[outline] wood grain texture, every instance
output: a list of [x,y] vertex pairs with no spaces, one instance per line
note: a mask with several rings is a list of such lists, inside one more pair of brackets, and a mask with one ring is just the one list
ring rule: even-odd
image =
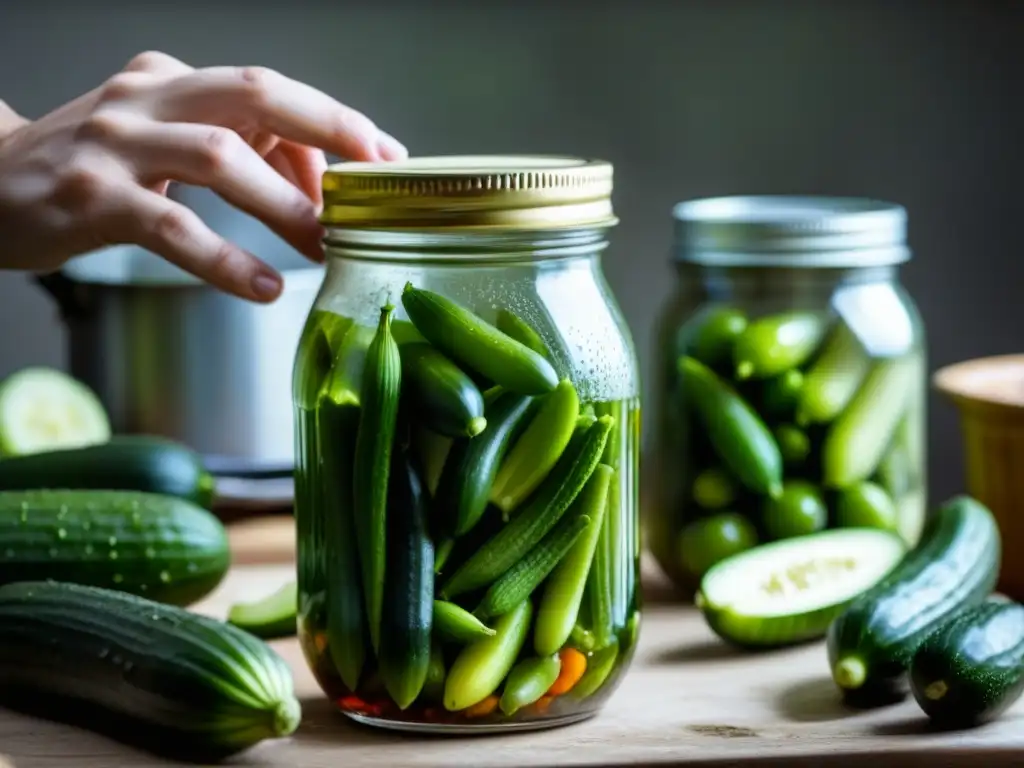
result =
[[[410,737],[352,725],[323,701],[292,640],[273,643],[292,665],[304,711],[304,723],[294,738],[262,745],[234,761],[233,765],[291,768],[454,768],[526,768],[562,766],[788,766],[792,768],[862,768],[869,760],[872,767],[939,768],[1019,766],[1024,763],[1024,703],[993,724],[967,733],[933,733],[912,701],[868,713],[844,709],[830,681],[821,643],[754,656],[733,652],[714,639],[695,610],[648,598],[637,661],[604,712],[588,722],[555,730],[511,735],[468,738]],[[16,768],[153,768],[170,764],[123,747],[101,737],[59,725],[0,711],[0,757]],[[196,609],[222,617],[231,601],[259,597],[292,577],[290,565],[237,567],[217,592]]]

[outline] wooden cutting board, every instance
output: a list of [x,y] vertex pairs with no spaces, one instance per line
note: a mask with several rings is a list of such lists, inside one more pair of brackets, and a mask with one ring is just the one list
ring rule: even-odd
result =
[[[405,736],[356,726],[337,714],[321,696],[292,639],[273,643],[292,666],[304,713],[303,724],[293,738],[261,745],[231,764],[273,768],[455,768],[500,768],[550,766],[786,766],[790,768],[886,767],[915,768],[999,767],[1024,765],[1024,701],[993,725],[962,733],[932,733],[912,701],[866,713],[843,708],[829,679],[822,644],[756,655],[733,653],[711,635],[695,610],[648,598],[637,658],[630,673],[602,713],[586,723],[540,732],[467,738]],[[64,726],[0,711],[0,768],[150,768],[172,764],[126,748],[101,737]],[[217,591],[197,609],[221,617],[233,600],[258,598],[293,577],[292,564],[237,566]]]

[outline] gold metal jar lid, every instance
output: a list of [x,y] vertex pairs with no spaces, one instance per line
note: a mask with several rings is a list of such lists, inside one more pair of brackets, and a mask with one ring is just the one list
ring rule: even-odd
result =
[[613,168],[609,162],[557,156],[439,156],[414,158],[395,162],[348,162],[331,165],[323,176],[324,209],[320,221],[327,227],[374,230],[411,229],[479,230],[504,229],[559,229],[613,226],[617,221],[612,208]]

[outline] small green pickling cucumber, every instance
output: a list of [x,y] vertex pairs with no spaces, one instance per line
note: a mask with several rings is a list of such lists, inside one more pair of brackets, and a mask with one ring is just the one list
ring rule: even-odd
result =
[[530,408],[533,397],[505,391],[486,408],[487,425],[483,432],[472,438],[458,438],[453,444],[446,459],[435,497],[435,509],[447,517],[446,533],[462,536],[476,525],[486,508],[495,477],[503,460]]
[[496,621],[494,636],[478,640],[462,649],[451,666],[445,682],[444,706],[447,711],[459,711],[475,705],[496,691],[510,671],[526,640],[533,612],[532,603],[527,599]]
[[300,407],[312,410],[315,406],[324,382],[330,372],[338,345],[353,323],[352,319],[324,310],[315,310],[310,315],[303,329],[293,371],[293,392]]
[[701,472],[694,480],[692,490],[693,499],[698,505],[707,510],[716,510],[724,508],[733,503],[737,496],[737,489],[735,483],[729,474],[720,468],[712,467]]
[[513,312],[505,308],[501,308],[498,312],[496,320],[496,328],[503,333],[544,357],[550,359],[550,353],[539,334],[532,327]]
[[619,645],[616,640],[607,646],[592,653],[588,659],[587,668],[582,678],[571,690],[568,695],[576,699],[584,699],[596,693],[604,684],[615,667],[619,654]]
[[427,342],[423,336],[409,320],[393,319],[392,324],[392,333],[396,342],[400,347],[407,344],[422,343]]
[[487,619],[502,615],[530,595],[548,577],[592,522],[586,514],[564,517],[548,535],[522,559],[515,564],[490,586],[474,612],[478,618]]
[[804,374],[798,369],[792,368],[777,376],[768,379],[763,382],[760,399],[762,410],[774,418],[787,419],[792,419],[802,395],[805,382]]
[[507,515],[533,492],[555,465],[568,444],[574,430],[579,412],[579,399],[575,388],[569,379],[563,379],[552,393],[545,396],[537,412],[504,459],[491,487],[490,500]]
[[822,353],[806,373],[796,409],[796,423],[802,427],[814,423],[827,423],[837,417],[850,402],[868,371],[871,362],[863,347],[849,327],[841,322],[833,331],[826,340]]
[[683,378],[684,395],[694,408],[720,458],[743,484],[754,492],[774,496],[781,492],[783,462],[779,448],[773,436],[759,416],[731,386],[707,367],[693,358],[685,357],[680,360],[680,372]]
[[807,432],[791,424],[779,424],[773,432],[783,458],[784,464],[791,466],[799,466],[809,458],[811,451],[811,442]]
[[898,511],[893,501],[884,489],[877,484],[865,481],[852,486],[839,493],[836,505],[836,524],[840,527],[872,527],[896,532],[898,528]]
[[434,572],[433,549],[427,530],[427,499],[425,491],[406,452],[398,449],[393,455],[393,464],[389,479],[388,512],[388,569],[385,574],[384,595],[378,656],[378,670],[385,688],[397,706],[403,711],[418,698],[426,681],[430,661],[434,598]]
[[437,293],[416,288],[407,282],[402,295],[402,303],[412,322],[424,337],[450,358],[510,391],[526,395],[539,395],[552,391],[558,385],[558,376],[549,362],[536,352],[502,332],[459,304]]
[[570,445],[528,503],[521,508],[513,519],[475,551],[442,586],[441,594],[449,598],[490,584],[501,576],[538,544],[556,525],[584,486],[599,462],[614,420],[604,415],[589,428],[577,446]]
[[556,680],[561,670],[561,661],[557,654],[533,658],[526,658],[516,664],[508,675],[499,704],[501,711],[508,716],[515,714],[518,710],[535,702],[541,698]]
[[826,528],[828,521],[828,508],[820,491],[813,484],[800,480],[791,480],[784,483],[782,493],[776,498],[766,499],[764,503],[763,522],[764,528],[771,540],[777,540],[816,533]]
[[487,424],[484,414],[484,402],[479,389],[465,373],[438,350],[425,342],[401,344],[402,373],[405,390],[414,406],[415,417],[435,432],[450,437],[473,437],[481,433]]
[[724,370],[732,360],[733,348],[737,340],[747,327],[747,319],[744,313],[737,309],[724,306],[716,306],[698,314],[695,318],[693,324],[687,324],[682,331],[684,338],[683,351],[714,370]]
[[435,600],[433,604],[433,626],[436,633],[444,639],[455,642],[466,643],[495,635],[495,630],[486,625],[470,612],[455,604],[447,601]]
[[903,415],[916,378],[916,370],[911,360],[903,358],[879,361],[872,366],[857,392],[844,411],[830,426],[822,446],[823,483],[830,488],[843,488],[870,477],[878,466]]
[[539,605],[534,630],[534,649],[541,657],[556,653],[568,640],[576,623],[608,504],[608,491],[614,470],[603,464],[597,467],[573,505],[582,515],[589,516],[591,523],[557,566],[545,585],[543,596]]
[[368,349],[362,379],[360,418],[355,449],[353,485],[355,531],[361,562],[366,609],[372,646],[376,650],[379,645],[386,557],[386,518],[389,478],[401,388],[401,362],[399,349],[389,330],[394,307],[388,304],[382,308],[377,331]]
[[713,566],[723,560],[752,548],[758,544],[758,535],[755,527],[746,517],[734,512],[722,512],[692,522],[680,531],[678,548],[680,563],[684,568],[695,576],[700,577]]
[[430,704],[443,705],[444,687],[447,670],[446,669],[444,654],[440,644],[432,643],[431,652],[426,679],[420,696]]
[[755,378],[761,379],[779,375],[789,369],[801,366],[811,357],[821,342],[826,330],[825,322],[818,315],[808,312],[788,312],[764,317],[749,323],[743,332],[736,340],[733,351],[733,357],[736,378],[740,380]]

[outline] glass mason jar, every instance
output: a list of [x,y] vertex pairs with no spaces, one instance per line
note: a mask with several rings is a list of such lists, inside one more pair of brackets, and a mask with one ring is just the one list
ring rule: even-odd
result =
[[925,412],[926,378],[924,332],[918,312],[897,278],[897,266],[910,258],[905,242],[905,211],[899,206],[868,200],[840,198],[732,197],[681,202],[675,209],[678,288],[660,318],[657,339],[656,417],[650,445],[651,505],[645,522],[651,549],[660,565],[687,597],[692,596],[704,572],[719,560],[769,541],[809,534],[831,527],[868,526],[894,530],[912,545],[919,539],[925,516]]
[[639,381],[633,343],[599,266],[608,230],[616,223],[611,206],[612,166],[568,158],[444,157],[380,164],[348,163],[330,167],[324,178],[327,273],[300,343],[294,373],[297,444],[296,496],[300,637],[308,662],[325,693],[343,712],[360,721],[396,729],[457,732],[541,727],[577,721],[595,713],[616,687],[633,653],[638,630],[638,497]]

